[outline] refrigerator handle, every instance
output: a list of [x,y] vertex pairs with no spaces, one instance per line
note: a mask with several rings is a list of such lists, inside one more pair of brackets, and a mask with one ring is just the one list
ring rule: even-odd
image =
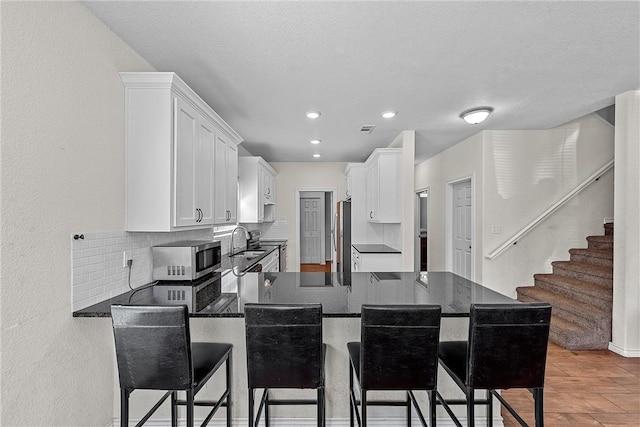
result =
[[336,213],[334,216],[333,220],[332,231],[333,243],[334,251],[337,251],[337,245],[336,226],[337,218],[338,214]]

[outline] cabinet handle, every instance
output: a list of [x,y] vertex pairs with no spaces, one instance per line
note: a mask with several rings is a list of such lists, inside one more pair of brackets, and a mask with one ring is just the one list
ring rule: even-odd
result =
[[374,212],[370,211],[370,216],[371,220],[373,217],[372,215],[373,213]]
[[200,220],[198,221],[202,222],[204,214],[203,213],[202,209],[199,209],[200,215]]

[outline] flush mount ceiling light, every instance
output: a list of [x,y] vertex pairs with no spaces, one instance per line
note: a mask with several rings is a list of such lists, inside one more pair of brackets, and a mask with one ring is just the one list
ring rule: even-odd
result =
[[316,145],[320,143],[322,141],[319,139],[314,139],[310,141],[310,143]]
[[306,116],[311,119],[317,119],[322,114],[318,111],[312,110],[307,112],[306,111]]
[[313,154],[313,157],[316,158],[320,158],[321,156],[322,155],[315,153],[317,154]]
[[493,107],[475,107],[477,108],[470,109],[465,111],[460,114],[460,118],[461,118],[470,124],[477,124],[483,122],[493,111]]
[[387,110],[389,111],[385,111],[381,114],[383,118],[392,118],[396,116],[397,115],[397,111]]

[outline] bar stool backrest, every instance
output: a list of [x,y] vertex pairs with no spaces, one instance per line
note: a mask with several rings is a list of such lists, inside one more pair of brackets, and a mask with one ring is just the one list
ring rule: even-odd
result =
[[182,390],[192,386],[193,376],[187,306],[136,306],[114,305],[111,309],[120,387],[130,389]]
[[467,386],[478,389],[533,388],[544,386],[544,380],[551,311],[551,306],[546,303],[531,303],[527,304],[476,304],[471,306],[469,333],[468,357]]
[[372,390],[392,390],[433,389],[436,385],[438,361],[438,347],[441,318],[441,306],[435,305],[362,305],[360,367],[360,383],[363,389]]
[[248,380],[249,388],[319,388],[323,383],[322,304],[244,304],[246,332]]

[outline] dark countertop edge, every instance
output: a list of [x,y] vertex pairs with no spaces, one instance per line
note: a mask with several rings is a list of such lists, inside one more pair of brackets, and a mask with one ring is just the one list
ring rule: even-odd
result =
[[[190,313],[189,318],[244,318],[244,313],[222,313],[212,314]],[[109,313],[85,313],[73,312],[73,318],[109,318],[111,317]],[[323,313],[323,318],[360,318],[362,314],[358,313]],[[469,313],[444,313],[440,314],[442,318],[469,318]]]
[[401,254],[401,251],[384,244],[351,244],[358,252],[363,253],[375,253],[396,254]]

